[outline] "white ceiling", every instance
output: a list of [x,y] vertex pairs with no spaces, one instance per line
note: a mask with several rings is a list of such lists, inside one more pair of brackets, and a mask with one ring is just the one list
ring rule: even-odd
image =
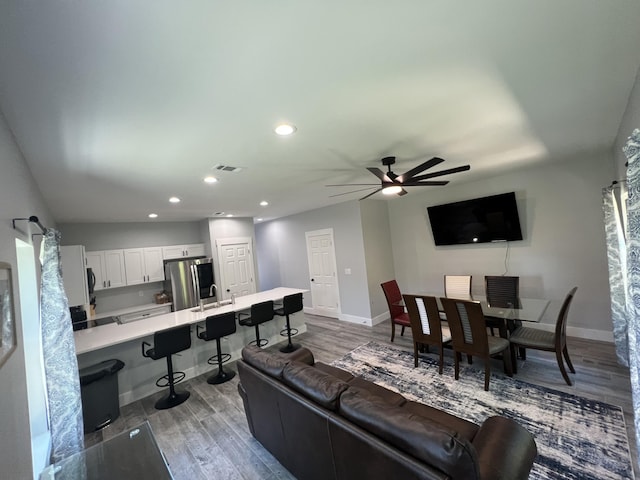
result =
[[[584,151],[611,149],[640,63],[640,3],[636,0],[586,0],[343,1],[260,1],[4,0],[0,5],[0,107],[54,216],[58,222],[149,221],[147,213],[158,212],[158,221],[195,220],[223,211],[239,216],[273,218],[361,197],[363,192],[330,198],[349,189],[324,184],[376,181],[364,167],[378,166],[382,156],[396,155],[398,174],[435,155],[448,160],[440,168],[471,164],[471,171],[444,178],[458,183],[538,163],[574,157]],[[217,164],[244,167],[240,173],[220,173],[217,185],[205,185],[201,179]],[[297,125],[297,134],[287,138],[277,137],[271,129],[283,119]],[[184,200],[176,206],[167,202],[172,194]],[[262,199],[270,201],[269,207],[257,206]]]

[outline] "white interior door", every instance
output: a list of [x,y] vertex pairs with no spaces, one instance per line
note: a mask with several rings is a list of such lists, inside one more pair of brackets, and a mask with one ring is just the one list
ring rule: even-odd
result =
[[325,229],[305,233],[306,237],[308,260],[310,276],[310,287],[312,298],[313,312],[320,315],[338,318],[340,311],[336,263],[333,235],[333,229]]
[[218,255],[220,274],[219,292],[218,299],[229,299],[234,292],[238,296],[256,293],[253,267],[254,263],[250,238],[232,238],[230,239],[222,239],[216,240]]

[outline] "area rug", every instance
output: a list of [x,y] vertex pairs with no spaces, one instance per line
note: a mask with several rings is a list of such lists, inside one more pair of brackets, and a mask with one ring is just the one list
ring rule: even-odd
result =
[[492,375],[489,392],[484,391],[484,369],[478,369],[461,364],[460,380],[455,382],[453,365],[445,365],[443,375],[438,375],[436,356],[421,355],[418,367],[414,368],[413,352],[373,342],[370,342],[357,348],[332,364],[373,382],[401,393],[408,399],[421,402],[478,424],[493,415],[501,415],[514,419],[534,435],[538,449],[538,454],[529,479],[579,479],[583,480],[634,479],[623,412],[620,407],[569,394],[502,376]]

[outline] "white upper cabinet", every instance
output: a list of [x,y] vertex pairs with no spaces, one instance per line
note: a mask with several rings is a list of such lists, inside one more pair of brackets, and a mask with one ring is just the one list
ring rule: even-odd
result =
[[203,256],[205,255],[205,244],[189,244],[191,245],[186,245],[168,246],[162,247],[162,254],[164,260],[184,258],[186,257]]
[[127,285],[132,285],[160,281],[164,281],[163,262],[162,251],[161,247],[154,247],[150,248],[146,248],[124,249],[124,259]]
[[86,252],[87,263],[87,267],[92,268],[96,278],[95,290],[100,290],[110,288],[121,287],[126,285],[126,278],[124,258],[124,250],[105,250],[103,251]]

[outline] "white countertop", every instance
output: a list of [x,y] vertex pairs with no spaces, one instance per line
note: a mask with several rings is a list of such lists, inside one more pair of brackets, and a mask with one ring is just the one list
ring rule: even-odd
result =
[[236,303],[208,309],[203,312],[198,311],[192,312],[192,308],[153,317],[125,324],[111,323],[74,332],[76,351],[77,355],[152,335],[158,331],[185,324],[191,324],[203,321],[208,316],[216,315],[233,311],[249,310],[252,304],[270,300],[280,300],[286,295],[309,292],[308,290],[282,287],[236,298]]
[[105,312],[97,313],[93,316],[92,316],[87,320],[94,320],[123,315],[131,313],[134,313],[152,309],[165,306],[170,306],[173,304],[169,303],[158,304],[156,303],[149,303],[151,304],[146,304]]

